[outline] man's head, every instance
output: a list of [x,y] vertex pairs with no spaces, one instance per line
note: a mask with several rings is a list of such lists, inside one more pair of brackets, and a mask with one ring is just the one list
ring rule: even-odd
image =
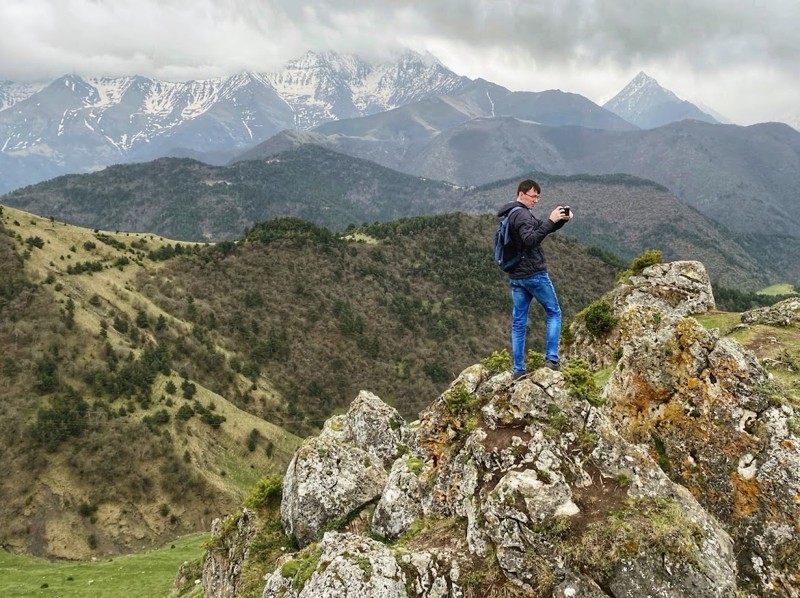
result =
[[533,208],[538,202],[541,189],[539,184],[535,181],[530,179],[526,179],[519,183],[518,188],[517,201],[529,208]]

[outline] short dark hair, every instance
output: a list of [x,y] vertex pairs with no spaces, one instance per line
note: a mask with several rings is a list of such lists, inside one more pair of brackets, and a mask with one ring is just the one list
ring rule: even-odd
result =
[[541,193],[541,188],[539,184],[535,181],[530,179],[526,179],[519,183],[517,193],[526,193],[532,189],[535,189],[537,193]]

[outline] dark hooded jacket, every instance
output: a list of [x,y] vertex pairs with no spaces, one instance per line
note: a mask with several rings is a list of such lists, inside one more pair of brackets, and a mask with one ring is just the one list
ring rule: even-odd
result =
[[496,215],[501,218],[506,216],[514,207],[522,207],[509,216],[509,224],[512,240],[523,254],[521,261],[512,271],[508,272],[509,278],[527,278],[539,273],[547,271],[546,261],[541,247],[541,243],[547,235],[563,227],[566,221],[553,222],[548,218],[540,220],[534,216],[528,208],[518,201],[513,201],[501,206]]

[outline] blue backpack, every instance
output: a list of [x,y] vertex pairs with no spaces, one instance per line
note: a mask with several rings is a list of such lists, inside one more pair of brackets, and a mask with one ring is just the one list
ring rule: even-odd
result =
[[502,271],[508,272],[514,269],[520,261],[522,257],[522,253],[518,252],[517,248],[513,242],[509,225],[510,216],[517,210],[524,209],[517,205],[511,209],[501,221],[495,234],[494,241],[494,257],[495,261]]

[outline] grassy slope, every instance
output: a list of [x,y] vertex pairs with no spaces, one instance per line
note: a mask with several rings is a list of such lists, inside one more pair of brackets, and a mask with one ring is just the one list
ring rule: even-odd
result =
[[[191,531],[207,529],[212,519],[235,507],[259,476],[283,470],[299,440],[296,436],[241,409],[197,382],[195,400],[226,419],[217,430],[193,417],[184,423],[175,417],[182,404],[196,404],[164,390],[169,377],[179,389],[182,379],[173,371],[168,378],[160,373],[148,392],[111,396],[95,381],[108,370],[106,340],[118,357],[117,371],[140,357],[145,347],[172,342],[188,334],[189,326],[167,315],[167,330],[156,334],[153,323],[161,311],[135,290],[134,280],[145,272],[144,262],[130,242],[145,242],[153,250],[167,241],[151,235],[107,235],[126,245],[123,250],[102,242],[91,232],[36,217],[5,207],[3,220],[20,254],[26,253],[26,238],[40,238],[43,247],[30,246],[27,256],[15,270],[13,254],[6,253],[4,277],[23,280],[22,289],[0,304],[0,340],[3,384],[1,453],[12,475],[0,481],[2,543],[12,549],[71,558],[83,558],[140,549]],[[89,406],[80,435],[66,437],[51,451],[34,442],[30,431],[44,406],[62,404],[66,387],[76,390]],[[38,391],[37,364],[49,357],[57,364],[58,388]],[[66,267],[84,261],[104,261],[105,269],[91,274],[67,275]],[[108,325],[106,339],[101,336],[101,321],[109,322],[127,317],[130,331],[137,329],[138,341]],[[141,309],[150,316],[149,328],[139,329],[132,323]],[[148,426],[144,420],[163,410],[170,422]],[[66,306],[70,299],[75,307],[72,325],[66,323]],[[107,267],[123,256],[131,261],[123,267]],[[258,431],[253,452],[246,445],[254,429]],[[155,273],[160,265],[149,261],[146,272]],[[4,251],[9,252],[9,238],[4,236]],[[249,388],[250,382],[243,378],[238,383]],[[95,248],[83,247],[93,241]]]
[[759,294],[770,295],[786,295],[798,292],[793,285],[787,284],[775,284],[763,289],[758,291]]
[[152,551],[95,562],[54,562],[23,555],[16,555],[0,550],[0,595],[17,598],[30,598],[44,596],[58,596],[62,598],[155,598],[169,596],[176,572],[182,563],[199,558],[204,553],[203,545],[208,538],[207,534],[201,533],[177,539],[169,545]]

